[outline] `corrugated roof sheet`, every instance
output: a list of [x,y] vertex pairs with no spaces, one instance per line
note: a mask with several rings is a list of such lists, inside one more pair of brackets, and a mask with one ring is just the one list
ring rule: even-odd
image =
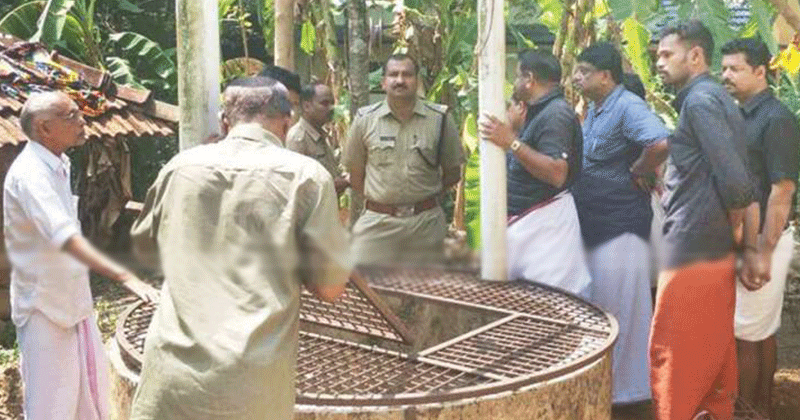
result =
[[[108,76],[101,70],[89,67],[65,58],[55,55],[54,60],[86,77],[86,81],[96,89],[106,93],[107,104],[101,116],[93,117],[85,116],[87,140],[98,140],[102,137],[163,137],[175,135],[175,106],[157,102],[152,99],[149,91],[136,89],[107,82]],[[0,89],[0,146],[7,144],[16,144],[26,141],[26,137],[19,126],[19,115],[24,101],[9,95]],[[163,117],[160,118],[152,115],[152,113]],[[0,51],[4,47],[0,43]]]

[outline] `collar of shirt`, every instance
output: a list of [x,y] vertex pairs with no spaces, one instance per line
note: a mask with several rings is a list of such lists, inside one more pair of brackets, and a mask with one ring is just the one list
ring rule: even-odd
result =
[[30,147],[32,152],[50,168],[55,173],[65,176],[68,174],[70,167],[70,162],[68,157],[64,154],[57,156],[41,144],[35,141],[28,141],[27,146],[25,147]]
[[305,118],[301,117],[299,122],[304,132],[311,136],[314,141],[318,142],[325,137],[322,132],[321,134],[310,122],[308,122]]
[[602,114],[606,109],[611,109],[620,97],[625,89],[623,85],[619,84],[608,94],[598,108],[593,101],[590,106],[590,111],[594,111],[593,112],[595,116]]
[[704,73],[697,76],[693,79],[688,82],[677,94],[672,104],[676,111],[680,111],[683,103],[689,93],[695,86],[701,82],[706,81],[713,81],[712,76],[708,73]]
[[528,120],[530,120],[550,103],[553,99],[559,98],[563,96],[563,90],[559,87],[555,87],[549,92],[529,105],[528,112]]
[[745,115],[749,116],[753,115],[758,108],[766,101],[773,96],[769,88],[768,88],[757,94],[740,106],[742,110]]
[[[378,108],[377,112],[379,117],[384,117],[388,115],[394,115],[389,105],[387,100],[384,100],[380,107]],[[422,100],[416,99],[415,104],[412,112],[420,116],[425,117],[428,115],[426,111]]]
[[230,138],[236,137],[264,143],[271,144],[281,147],[283,147],[283,145],[279,138],[272,133],[266,130],[258,123],[241,123],[233,127],[229,132],[227,137]]

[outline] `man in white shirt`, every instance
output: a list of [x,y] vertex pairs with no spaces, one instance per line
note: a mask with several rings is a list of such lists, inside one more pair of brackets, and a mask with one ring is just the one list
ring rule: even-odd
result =
[[65,94],[58,92],[32,94],[21,111],[20,125],[30,140],[11,166],[5,179],[3,210],[6,247],[11,266],[11,299],[12,319],[16,327],[21,355],[21,374],[25,386],[23,407],[26,419],[100,420],[108,418],[109,387],[106,361],[99,332],[94,319],[87,266],[103,275],[119,282],[145,301],[157,299],[157,291],[98,251],[82,236],[77,216],[76,201],[70,190],[70,163],[64,153],[68,148],[82,144],[85,137],[83,116],[75,103]]

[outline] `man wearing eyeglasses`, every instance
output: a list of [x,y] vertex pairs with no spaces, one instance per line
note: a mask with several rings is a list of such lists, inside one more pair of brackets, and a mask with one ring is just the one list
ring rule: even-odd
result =
[[95,322],[87,267],[120,283],[146,302],[156,299],[158,292],[127,270],[103,255],[82,236],[77,215],[77,202],[70,189],[70,162],[64,153],[67,149],[83,144],[85,137],[83,116],[77,105],[65,94],[57,92],[33,93],[22,107],[20,124],[29,141],[9,169],[4,184],[3,211],[6,248],[11,266],[11,297],[12,319],[17,329],[21,358],[20,367],[25,390],[23,408],[26,419],[35,420],[63,419],[76,420],[99,420],[108,418],[109,386],[107,364],[99,331]]

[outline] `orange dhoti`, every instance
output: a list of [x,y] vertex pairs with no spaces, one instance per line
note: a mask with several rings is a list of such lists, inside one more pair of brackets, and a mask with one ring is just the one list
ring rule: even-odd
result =
[[657,420],[690,420],[699,412],[706,410],[718,420],[731,420],[738,385],[736,347],[733,329],[735,302],[735,259],[732,254],[722,259],[697,262],[679,268],[660,272],[659,290],[650,333],[650,374],[654,408]]

